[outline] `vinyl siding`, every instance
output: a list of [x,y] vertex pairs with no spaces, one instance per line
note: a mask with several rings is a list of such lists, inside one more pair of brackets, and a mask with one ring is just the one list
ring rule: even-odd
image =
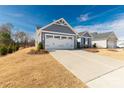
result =
[[99,40],[95,41],[92,41],[92,46],[95,42],[97,44],[95,45],[99,48],[107,48],[107,41],[105,40]]
[[71,34],[75,34],[70,27],[62,25],[53,24],[41,30],[51,31],[52,33],[52,31],[55,32],[66,33]]

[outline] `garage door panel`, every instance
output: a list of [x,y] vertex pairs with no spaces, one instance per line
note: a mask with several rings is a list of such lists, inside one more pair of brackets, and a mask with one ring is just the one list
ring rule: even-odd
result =
[[116,48],[116,42],[114,41],[108,41],[108,48]]
[[[73,49],[74,47],[74,37],[73,36],[69,36],[57,35],[53,35],[53,38],[51,35],[51,38],[47,38],[47,34],[45,37],[45,48],[48,49]],[[59,38],[56,37],[61,37]],[[63,37],[63,38],[62,39],[62,37]],[[64,38],[65,37],[67,38]],[[70,37],[70,38],[69,39],[69,37]]]

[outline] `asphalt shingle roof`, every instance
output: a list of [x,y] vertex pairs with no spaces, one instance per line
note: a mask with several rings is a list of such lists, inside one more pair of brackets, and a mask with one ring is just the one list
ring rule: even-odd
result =
[[43,29],[43,30],[57,32],[65,33],[72,34],[76,34],[71,30],[73,29],[71,29],[67,26],[61,25],[53,24],[49,26]]
[[91,33],[92,37],[93,35],[93,40],[104,40],[108,38],[110,34],[114,33],[112,32],[100,33],[94,32],[96,33]]
[[78,36],[82,36],[86,31],[82,32],[80,32],[79,31]]

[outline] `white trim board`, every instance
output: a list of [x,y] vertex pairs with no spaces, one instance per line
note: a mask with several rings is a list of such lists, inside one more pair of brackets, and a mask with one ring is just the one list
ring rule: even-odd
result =
[[76,34],[70,34],[66,33],[56,32],[43,30],[40,32],[46,32],[56,34],[60,34],[67,35],[71,35],[76,36]]

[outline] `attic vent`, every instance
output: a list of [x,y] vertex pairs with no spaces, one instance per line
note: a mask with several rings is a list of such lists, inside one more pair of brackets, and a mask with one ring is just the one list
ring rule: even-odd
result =
[[64,20],[60,19],[62,20],[57,21],[55,24],[67,26],[67,25]]

